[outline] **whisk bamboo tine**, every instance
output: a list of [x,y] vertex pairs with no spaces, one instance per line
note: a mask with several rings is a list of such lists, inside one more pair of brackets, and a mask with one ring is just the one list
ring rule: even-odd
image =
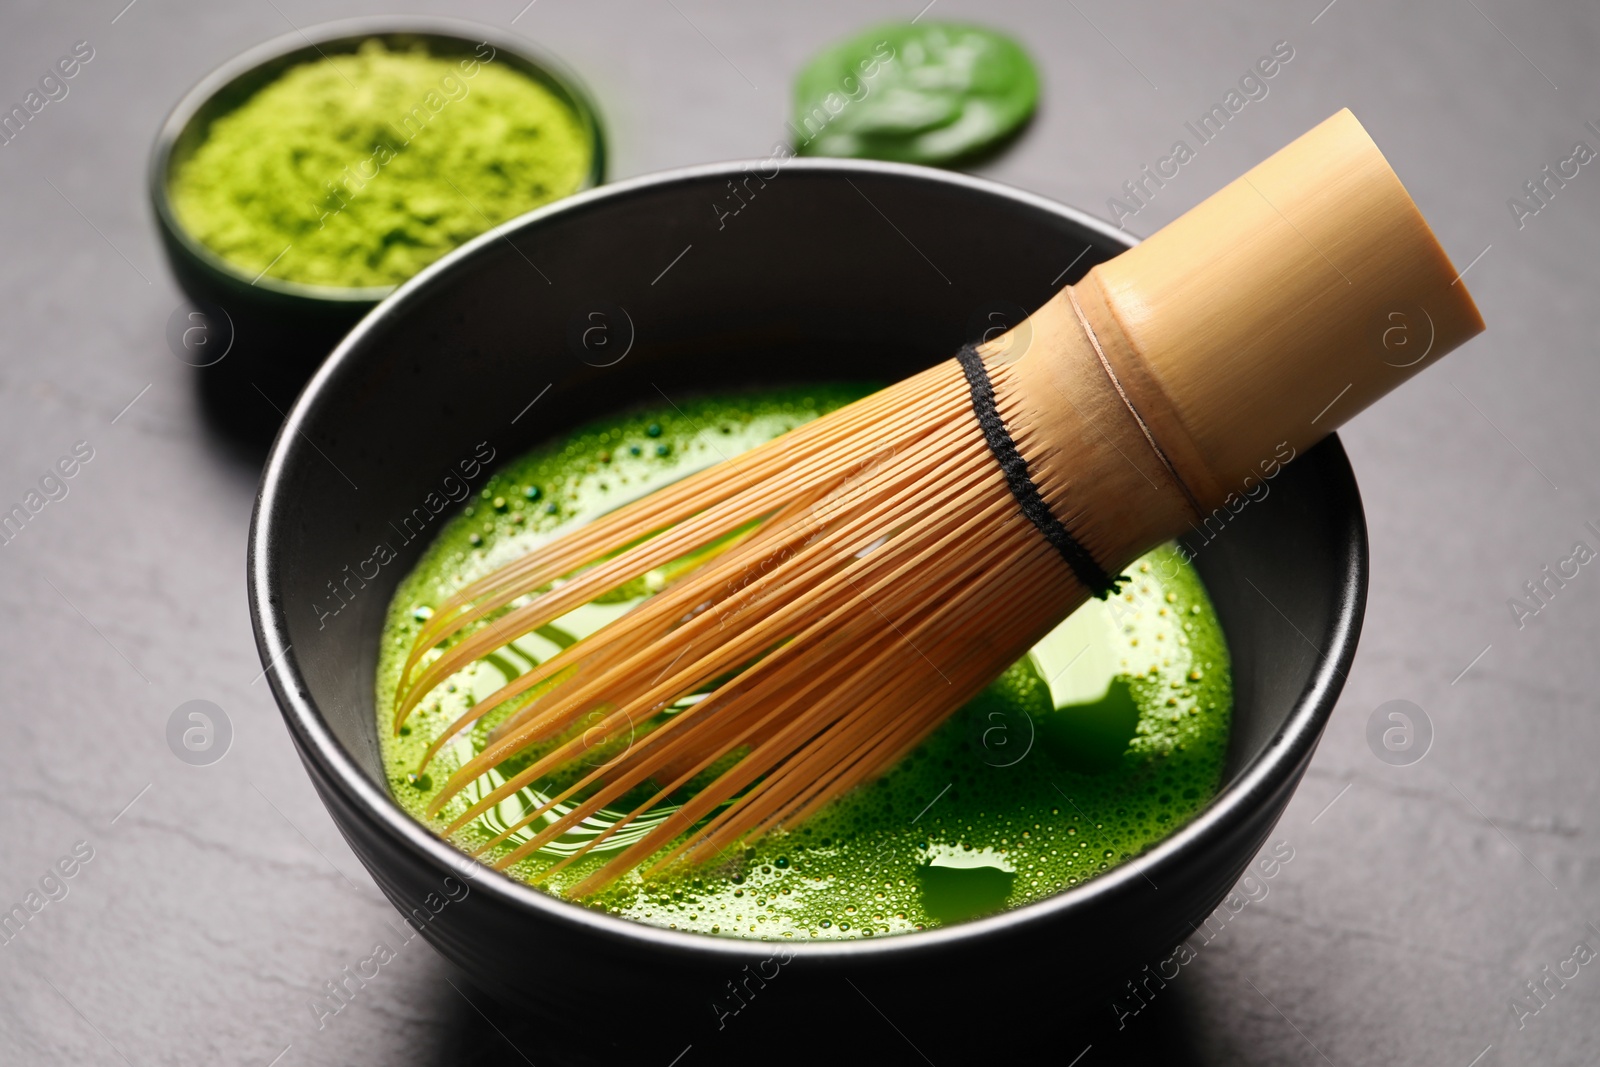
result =
[[[513,787],[520,788],[516,779],[503,785],[493,794],[477,805],[485,810],[490,804],[510,795],[514,791]],[[783,659],[780,654],[772,659],[740,676],[740,684],[747,684],[764,670],[771,669]],[[701,702],[706,707],[696,707],[679,720],[663,728],[664,732],[682,725],[685,720],[701,714],[715,704],[713,700],[709,702]],[[813,623],[812,630],[818,633],[826,634],[837,629],[833,624],[835,619],[825,617]],[[796,697],[827,680],[837,671],[838,665],[825,671],[820,678],[814,679],[799,692]],[[470,781],[474,777],[476,768],[466,768],[457,775],[463,782]],[[537,766],[526,771],[518,777],[530,780],[541,770]],[[601,725],[600,729],[608,729],[615,724],[616,715]],[[802,633],[796,637],[797,643],[813,635],[807,633]],[[457,819],[458,824],[464,821],[468,816],[463,816]],[[442,796],[450,790],[450,784],[440,795]],[[896,576],[892,575],[885,581],[893,581]],[[848,665],[849,657],[845,656],[844,665]],[[492,761],[485,761],[487,765]],[[959,536],[959,532],[953,536]]]
[[[736,527],[761,517],[763,504],[759,498],[733,507],[724,501],[684,521],[681,527],[645,542],[542,596],[533,602],[490,624],[489,631],[479,631],[427,666],[414,682],[403,671],[401,687],[397,687],[396,730],[405,717],[434,686],[483,654],[550,621],[590,599],[683,554],[688,547],[704,542],[709,532]],[[814,465],[801,465],[785,471],[767,491],[775,496],[788,492],[790,483],[801,484],[818,473]],[[463,625],[487,614],[492,608],[475,607],[454,621]],[[515,590],[490,603],[497,608],[522,593]],[[418,658],[423,638],[419,638],[412,655]],[[546,578],[542,571],[535,577]]]
[[[595,641],[570,646],[541,664],[509,681],[498,690],[463,713],[430,744],[419,764],[419,770],[430,762],[444,744],[474,722],[508,702],[534,689],[570,668],[576,669],[564,682],[571,685],[634,650],[642,638],[636,631],[654,617],[670,617],[681,608],[686,598],[672,588],[683,584],[681,579],[624,619],[614,620],[595,634]],[[546,709],[556,693],[548,692],[519,709],[488,734],[490,742],[498,741]],[[762,543],[759,537],[740,545],[735,551],[743,553]]]
[[[698,595],[697,587],[686,587],[685,575],[668,585],[665,590],[630,612],[630,628],[619,626],[620,618],[607,626],[617,628],[609,632],[605,628],[593,635],[605,643],[601,656],[590,660],[585,669],[592,670],[595,663],[613,662],[634,650],[643,638],[635,634],[662,618],[681,618],[685,602]],[[725,567],[730,567],[766,548],[781,534],[786,523],[815,500],[816,494],[802,497],[762,524],[755,534],[723,560]],[[489,741],[496,741],[516,730],[539,713],[548,703],[541,700],[528,703],[489,733]],[[517,695],[529,686],[517,684],[528,675],[523,675],[489,698],[495,705]]]
[[[488,749],[472,764],[465,767],[456,774],[440,793],[436,804],[472,779],[503,756],[513,750],[515,746],[508,745],[498,752]],[[488,798],[476,807],[483,810],[514,792],[514,788],[521,788],[516,779],[503,785]],[[840,592],[851,598],[866,596],[869,600],[871,592],[877,592],[876,588],[869,588],[865,595],[848,577],[845,582],[836,582]],[[946,542],[935,545],[931,552],[935,552],[948,547],[949,543],[959,538],[961,534],[982,524],[969,520],[966,526],[947,538]],[[832,617],[825,617],[813,626],[818,630],[825,631],[836,628]],[[989,511],[998,514],[1003,512],[1005,505],[1003,501],[998,503],[989,502]],[[876,559],[871,559],[869,566],[875,568],[885,566],[886,556],[880,556]],[[627,714],[625,708],[623,713],[615,714],[602,725],[602,730],[611,728],[620,714]],[[922,561],[920,557],[909,564],[900,564],[901,573],[913,568]],[[969,564],[974,571],[982,569],[982,560],[975,559]],[[530,770],[525,772],[518,778],[530,780],[534,777]],[[900,577],[900,573],[890,576],[885,582],[891,582]],[[814,600],[809,604],[813,612],[818,611],[818,606]],[[991,480],[996,476],[990,471],[985,474]],[[959,465],[949,469],[962,470]],[[749,644],[759,645],[759,640]],[[737,659],[736,655],[728,659]],[[769,667],[778,661],[774,660]]]
[[[647,800],[624,815],[581,848],[547,869],[544,874],[552,874],[569,864],[578,860],[645,813],[655,807],[711,765],[744,742],[747,736],[781,713],[785,706],[799,699],[802,694],[793,694],[785,703],[767,712],[755,723],[717,722],[713,727],[722,730],[718,736],[684,735],[673,739],[673,745],[680,749],[690,744],[701,748],[704,754],[688,769],[682,771]],[[574,813],[565,816],[500,860],[496,865],[503,869],[570,829],[576,819]],[[649,766],[641,762],[591,798],[589,813],[650,777]],[[531,822],[534,814],[525,821]]]
[[[884,764],[872,758],[876,749],[866,743],[874,729],[893,733],[917,730],[917,703],[905,698],[906,682],[921,682],[935,701],[946,696],[938,690],[953,687],[963,703],[988,682],[987,677],[971,678],[955,672],[955,678],[918,656],[879,656],[857,676],[872,677],[875,668],[888,673],[863,692],[852,687],[835,695],[842,712],[767,780],[773,782],[792,775],[808,789],[824,789],[829,776],[818,777],[828,766],[840,777],[859,761],[866,770],[859,778]],[[763,813],[760,805],[741,805],[736,819],[732,808],[717,817],[732,826],[728,831],[716,826],[707,826],[698,836],[713,835],[714,841],[730,841],[750,830]],[[918,647],[939,639],[940,623],[953,614],[942,606],[930,606],[926,617],[903,636],[905,641]],[[902,706],[884,722],[875,717],[876,706],[890,700]],[[974,623],[993,621],[979,617],[969,620]],[[780,755],[786,747],[774,741]],[[938,644],[926,646],[940,652]],[[774,809],[786,802],[781,797]],[[1011,587],[1005,592],[1021,592]]]
[[[696,799],[696,804],[713,806],[727,799],[756,775],[767,771],[785,756],[789,739],[809,737],[825,726],[835,708],[850,706],[851,686],[847,683],[825,700],[815,702],[801,712],[766,747],[752,752],[739,765],[705,788]],[[913,628],[910,635],[880,629],[869,642],[875,640],[877,648],[871,643],[858,647],[871,654],[866,670],[870,671],[873,664],[887,658],[903,666],[909,663],[909,657],[893,657],[889,655],[899,639],[915,645],[921,629]],[[653,838],[648,838],[637,846],[640,855],[648,855],[650,846],[660,847],[667,839],[659,829]],[[769,787],[771,780],[752,789],[747,797]],[[735,810],[748,801],[741,799],[731,810]],[[938,674],[937,668],[928,668],[930,674]],[[818,629],[828,630],[834,627],[823,626]]]
[[[858,523],[831,532],[821,542],[790,562],[789,567],[767,575],[740,591],[739,598],[749,602],[774,584],[783,584],[792,594],[807,577],[799,568],[825,553],[829,538],[836,540],[860,535]],[[489,766],[533,738],[536,728],[535,724],[524,724],[521,729],[491,743],[472,765],[457,775],[463,780],[472,771]],[[544,725],[557,725],[561,714],[580,713],[585,702],[600,695],[600,688],[608,684],[608,679],[598,679],[565,695],[544,713],[550,718]],[[763,638],[747,636],[741,644],[723,648],[716,669],[717,674],[737,664],[741,657],[763,648]],[[667,658],[667,650],[653,648],[635,652],[632,660],[623,661],[618,671],[625,679],[634,675],[630,668],[641,669],[654,657]],[[712,616],[707,613],[681,627],[675,636],[681,640],[698,634],[709,639],[715,636],[710,632]],[[617,621],[614,626],[625,626],[631,614]],[[620,702],[622,694],[613,690],[608,694]],[[797,609],[792,599],[786,606],[791,612]],[[747,623],[759,617],[759,613],[747,615]],[[699,596],[691,587],[689,599]],[[958,483],[955,489],[959,491],[964,483]],[[814,602],[809,610],[817,610]],[[688,665],[699,661],[690,660]]]
[[[936,687],[925,687],[916,699],[905,699],[906,707],[896,715],[883,717],[882,729],[884,736],[881,744],[871,750],[855,749],[861,756],[852,766],[840,766],[836,778],[832,782],[819,781],[792,799],[786,808],[777,811],[762,824],[744,828],[741,832],[757,833],[790,820],[801,822],[841,789],[847,789],[890,766],[917,745],[944,721],[936,712],[944,697]],[[1047,608],[1049,596],[1035,588],[1032,600],[1012,605],[994,605],[988,616],[977,616],[974,623],[994,623],[994,615],[1023,608]],[[899,683],[889,679],[863,700],[881,704]],[[968,677],[964,686],[974,693],[984,684]],[[863,715],[872,715],[873,708],[864,708]],[[1026,597],[1028,589],[1015,591]],[[944,652],[943,646],[936,646],[935,651]]]
[[[447,637],[483,611],[483,607],[457,612],[486,597],[497,607],[520,594],[501,599],[503,588],[536,588],[591,561],[613,547],[621,534],[664,528],[736,493],[778,466],[793,467],[813,458],[822,445],[837,447],[839,438],[855,432],[894,433],[894,422],[882,427],[879,415],[891,399],[891,390],[869,396],[836,414],[844,416],[836,422],[817,427],[806,423],[781,439],[734,458],[734,466],[708,479],[704,471],[611,513],[571,534],[562,545],[526,556],[460,590],[445,601],[423,627],[401,673],[404,684],[421,653]],[[924,382],[919,375],[896,388],[913,401]],[[820,445],[810,438],[823,435]],[[708,494],[707,485],[717,487]]]
[[[670,524],[706,505],[701,491],[706,472],[700,471],[594,520],[570,535],[566,553],[556,557],[546,554],[524,557],[464,587],[441,604],[441,612],[491,593],[501,585],[518,580],[530,572],[560,565],[560,561],[611,548],[618,535]],[[753,473],[772,463],[778,451],[791,459],[806,452],[813,436],[839,431],[854,422],[871,418],[885,405],[885,398],[876,394],[867,397],[833,427],[803,424],[787,435],[781,445],[768,444],[738,455],[714,480],[725,496],[745,486]]]

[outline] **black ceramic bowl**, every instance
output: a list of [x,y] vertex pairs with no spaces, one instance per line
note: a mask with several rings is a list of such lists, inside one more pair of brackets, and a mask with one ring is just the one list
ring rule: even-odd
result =
[[[357,321],[394,290],[396,286],[338,288],[305,284],[256,274],[225,259],[190,234],[177,217],[169,195],[172,173],[202,144],[213,121],[231,111],[291,67],[321,58],[353,53],[364,41],[377,39],[393,50],[421,46],[434,56],[499,62],[540,82],[573,109],[595,145],[591,169],[582,187],[591,188],[604,180],[605,144],[596,109],[578,78],[557,61],[536,51],[525,39],[494,28],[451,19],[384,16],[331,22],[290,33],[247,50],[210,73],[175,105],[158,131],[148,168],[149,194],[167,259],[178,283],[203,318],[187,319],[169,327],[175,354],[202,368],[201,389],[229,430],[268,437],[281,419],[277,409],[286,409],[319,362]],[[203,340],[203,345],[183,344],[184,337]],[[493,53],[475,51],[486,43]]]
[[[484,440],[504,459],[607,412],[699,392],[808,381],[897,378],[947,357],[1000,307],[1031,307],[1129,243],[1117,230],[1068,208],[988,181],[917,167],[868,162],[813,161],[698,167],[610,185],[538,211],[468,245],[410,281],[355,328],[308,385],[273,447],[259,495],[249,554],[251,603],[261,657],[301,758],[347,840],[391,900],[407,913],[463,868],[463,858],[389,799],[373,724],[373,674],[385,606],[427,539],[402,543],[395,524]],[[1331,439],[1292,464],[1209,543],[1191,545],[1231,645],[1237,701],[1224,787],[1199,817],[1145,854],[1078,888],[990,918],[919,933],[860,941],[777,945],[664,930],[593,912],[480,868],[463,900],[447,903],[423,928],[431,943],[481,984],[570,1035],[576,1014],[594,1020],[591,1062],[615,1062],[624,1048],[660,1063],[718,1030],[714,999],[732,1009],[729,982],[750,995],[756,970],[770,979],[766,1020],[722,1022],[765,1047],[819,1054],[839,1037],[826,1024],[858,992],[902,1030],[940,1047],[986,1030],[984,1003],[1047,1023],[1073,1002],[1111,1021],[1110,996],[1214,908],[1262,847],[1311,758],[1354,652],[1365,593],[1367,544],[1358,492],[1341,446]],[[379,541],[395,547],[397,560],[361,571]],[[738,215],[726,215],[730,184],[745,190]],[[626,1026],[605,1022],[624,1001]]]

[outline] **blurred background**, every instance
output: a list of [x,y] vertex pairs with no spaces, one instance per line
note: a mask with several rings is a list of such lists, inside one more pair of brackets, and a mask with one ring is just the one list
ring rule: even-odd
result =
[[[1107,1006],[1073,1019],[995,975],[971,977],[977,1026],[1059,1031],[1061,1063],[1573,1065],[1600,1060],[1600,942],[1600,721],[1595,720],[1600,581],[1586,565],[1533,614],[1510,606],[1582,542],[1600,548],[1600,364],[1595,358],[1600,171],[1571,161],[1579,142],[1600,150],[1600,10],[1586,4],[1500,0],[1164,2],[711,3],[704,0],[512,0],[451,5],[413,1],[406,11],[466,17],[528,40],[581,75],[603,117],[612,180],[685,164],[769,156],[787,142],[794,78],[816,52],[881,20],[969,20],[1015,36],[1042,72],[1039,111],[1017,140],[970,170],[1110,219],[1116,197],[1282,41],[1293,60],[1125,224],[1145,236],[1340,107],[1351,107],[1386,153],[1474,292],[1490,332],[1341,431],[1363,491],[1372,544],[1372,583],[1361,650],[1315,762],[1274,837],[1293,858],[1144,1011],[1119,1021]],[[383,5],[342,0],[251,0],[226,5],[144,0],[57,5],[10,1],[0,13],[0,103],[17,102],[82,41],[93,55],[0,151],[0,512],[12,509],[72,456],[76,469],[0,548],[0,906],[21,902],[48,877],[61,886],[0,949],[0,1062],[22,1064],[541,1064],[540,1037],[418,940],[321,1030],[307,1002],[369,952],[393,913],[335,831],[299,765],[262,676],[246,612],[244,551],[262,449],[219,426],[168,340],[169,319],[187,305],[163,259],[145,182],[151,143],[168,109],[210,70],[253,45],[333,18],[387,13]],[[938,1034],[902,1034],[861,1000],[842,995],[835,1018],[846,1062],[943,1063]],[[197,766],[168,746],[168,718],[194,699],[219,708],[230,734],[223,761]],[[787,1021],[777,999],[752,1005],[745,1043],[687,1049],[682,1067],[759,1053]],[[1401,758],[1368,738],[1379,707],[1404,699],[1417,739]],[[1040,946],[1070,968],[1072,946]]]

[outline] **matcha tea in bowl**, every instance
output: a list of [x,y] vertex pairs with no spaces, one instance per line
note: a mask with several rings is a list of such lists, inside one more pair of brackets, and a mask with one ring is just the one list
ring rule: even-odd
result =
[[352,325],[400,283],[451,250],[515,216],[600,183],[605,173],[605,148],[597,112],[577,76],[518,36],[456,20],[389,17],[332,22],[266,42],[216,69],[179,101],[158,133],[149,168],[150,197],[169,263],[188,300],[167,325],[173,354],[199,368],[198,383],[216,422],[257,442],[268,437],[315,366]]
[[[1296,437],[1297,459],[1278,470],[1276,442],[1249,458],[1251,500],[1153,560],[1152,599],[1134,606],[1156,618],[1205,624],[1138,634],[1143,649],[1221,632],[1231,676],[1232,715],[1208,795],[1134,851],[1066,888],[1042,885],[995,910],[952,899],[943,872],[915,887],[897,870],[872,887],[880,857],[844,857],[821,821],[793,827],[787,851],[752,857],[740,846],[687,871],[726,898],[727,921],[687,909],[689,886],[626,869],[609,886],[534,886],[517,863],[472,864],[425,809],[447,772],[396,745],[479,739],[454,726],[495,677],[447,679],[396,728],[389,691],[416,637],[445,611],[451,583],[494,572],[563,522],[594,522],[661,478],[760,449],[771,434],[821,425],[859,383],[896,381],[926,370],[968,340],[971,311],[997,299],[1039,308],[1065,265],[1114,263],[1130,242],[1103,222],[991,182],[896,164],[801,159],[788,164],[769,201],[707,256],[686,258],[659,286],[636,267],[641,250],[665,262],[716,229],[702,207],[742,171],[738,165],[665,173],[586,193],[476,241],[407,284],[352,333],[309,385],[268,463],[251,537],[251,601],[261,657],[293,738],[330,812],[387,895],[408,914],[446,879],[469,875],[470,892],[429,919],[421,932],[483,987],[514,995],[561,1040],[574,1004],[608,1003],[620,989],[649,988],[624,1027],[581,1027],[590,1048],[651,1052],[667,1062],[733,1011],[729,982],[782,983],[780,1019],[738,1021],[752,1035],[822,1051],[838,1038],[824,1026],[792,1031],[794,1019],[831,1019],[848,978],[902,1025],[943,1032],[972,1009],[974,990],[1062,999],[1118,985],[1189,933],[1253,861],[1307,766],[1353,656],[1365,592],[1365,532],[1353,479],[1337,441]],[[1026,677],[981,712],[979,728],[889,785],[861,784],[872,809],[854,828],[867,838],[888,820],[946,860],[966,860],[968,779],[1053,754],[1047,729],[1020,759],[983,741],[994,710],[1020,740],[1018,705],[1041,694]],[[558,257],[565,274],[626,312],[638,333],[626,357],[601,368],[561,343],[583,307],[517,272],[530,249]],[[1060,841],[1122,830],[1116,817],[1083,820],[1074,805],[1099,805],[1063,776],[1066,796],[1006,828],[1004,846],[1021,859],[1010,883],[1074,873]],[[1200,246],[1253,248],[1293,256],[1299,283],[1334,273],[1249,202],[1250,226],[1208,213]],[[1129,710],[1205,723],[1191,695],[1217,676],[1195,663],[1181,678],[1157,674],[1169,697],[1123,687],[1101,700],[1109,720]],[[527,673],[528,656],[555,664],[571,631],[558,621],[550,634],[479,658],[503,678]],[[930,286],[927,260],[890,244],[864,196],[896,204],[897,221],[949,275],[950,286]],[[839,259],[878,263],[871,286],[839,291]],[[637,886],[665,888],[651,915],[610,895]],[[600,610],[623,608],[653,588],[647,572],[636,590],[596,598]],[[682,574],[664,566],[653,594],[668,597]],[[596,750],[580,776],[629,754]],[[854,894],[823,927],[833,887]],[[1232,271],[1200,270],[1196,276],[1225,290]],[[504,830],[532,810],[511,797]],[[1082,346],[1080,368],[1101,376],[1097,355]],[[616,684],[650,684],[667,662]],[[998,259],[975,254],[995,240],[1013,251]],[[362,485],[353,493],[322,449]],[[970,463],[994,464],[979,439]],[[1074,645],[1045,674],[1071,668]],[[1279,202],[1304,227],[1303,203]],[[1102,774],[1088,759],[1064,772]],[[951,411],[974,402],[956,387]],[[1199,590],[1173,561],[1192,564]],[[1138,601],[1145,571],[1129,572]],[[458,359],[438,359],[442,337]]]

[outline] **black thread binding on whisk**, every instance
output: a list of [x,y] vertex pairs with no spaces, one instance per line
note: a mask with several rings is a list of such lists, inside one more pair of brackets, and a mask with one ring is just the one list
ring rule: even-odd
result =
[[993,386],[981,357],[970,343],[958,352],[956,358],[965,373],[972,395],[972,406],[987,443],[1003,473],[1009,488],[1023,514],[1058,552],[1080,581],[1096,598],[1104,600],[1117,592],[1120,584],[1131,581],[1127,575],[1111,577],[1053,514],[1032,479],[1027,465],[997,409]]

